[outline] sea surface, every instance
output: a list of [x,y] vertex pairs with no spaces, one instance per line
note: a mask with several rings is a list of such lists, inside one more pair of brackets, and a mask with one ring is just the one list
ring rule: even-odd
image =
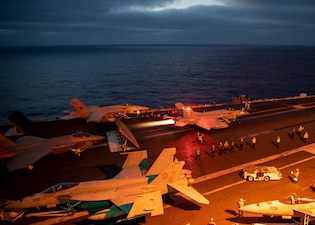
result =
[[87,105],[94,105],[135,104],[147,106],[153,109],[174,107],[174,103],[180,101],[187,104],[230,103],[235,96],[245,94],[254,99],[277,98],[297,96],[301,93],[315,95],[315,46],[235,46],[213,45],[165,45],[161,46],[137,45],[105,46],[68,46],[0,48],[0,124],[8,124],[7,117],[15,110],[19,110],[32,120],[49,119],[54,119],[63,115],[63,110],[73,111],[70,105],[70,99],[76,97]]

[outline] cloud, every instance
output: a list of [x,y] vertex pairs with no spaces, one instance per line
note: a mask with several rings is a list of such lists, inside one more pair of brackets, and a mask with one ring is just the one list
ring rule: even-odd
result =
[[81,0],[49,0],[45,1],[37,0],[1,0],[0,5],[0,46],[25,45],[57,45],[80,44],[247,44],[294,44],[315,45],[315,16],[314,12],[315,2],[302,0],[281,0],[277,1],[267,0],[262,1],[240,0],[230,0],[214,1],[209,5],[204,5],[202,1],[191,1],[197,5],[183,5],[183,1],[139,0],[121,0],[113,1],[93,0],[89,1]]

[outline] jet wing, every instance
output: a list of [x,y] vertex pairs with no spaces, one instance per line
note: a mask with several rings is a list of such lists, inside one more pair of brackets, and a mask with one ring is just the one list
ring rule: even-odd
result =
[[164,213],[161,190],[156,190],[158,191],[152,192],[139,194],[133,204],[131,208],[127,217],[127,218],[131,218],[135,217],[139,215],[149,214],[150,212],[151,216],[154,216],[164,214]]
[[103,110],[93,110],[87,118],[86,117],[87,122],[100,122],[105,121],[114,122],[115,120],[115,116],[117,113],[117,111]]
[[19,169],[26,168],[31,165],[35,162],[39,160],[41,158],[50,153],[52,149],[48,147],[49,148],[45,148],[45,146],[40,146],[36,147],[18,154],[7,163],[7,168],[11,171]]
[[188,197],[199,203],[205,204],[209,204],[209,200],[207,199],[197,191],[197,190],[190,186],[187,186],[174,183],[168,183],[168,185],[180,192],[187,196]]
[[228,127],[229,125],[228,126],[227,122],[223,121],[223,120],[218,118],[217,120],[216,118],[216,127],[213,127],[213,129],[223,129]]
[[99,122],[106,119],[105,114],[106,116],[106,112],[102,110],[96,110],[92,112],[91,112],[89,116],[86,118],[87,122],[91,122],[91,121],[95,122]]
[[315,217],[315,208],[314,210],[310,209],[293,209],[294,211],[307,215],[314,217]]
[[200,117],[196,123],[196,125],[207,130],[211,130],[209,129],[214,128],[218,125],[217,124],[216,118],[215,118],[211,116],[200,116]]
[[175,120],[175,126],[182,127],[188,125],[189,124],[184,118],[183,120],[179,119],[180,120]]
[[51,152],[52,151],[54,147],[70,147],[73,143],[69,141],[64,141],[60,142],[52,141],[51,140],[38,137],[31,136],[27,136],[20,139],[16,142],[18,147],[19,148],[15,147],[17,154],[15,157],[8,161],[7,166],[10,172],[11,171],[19,169],[26,168],[34,163]]

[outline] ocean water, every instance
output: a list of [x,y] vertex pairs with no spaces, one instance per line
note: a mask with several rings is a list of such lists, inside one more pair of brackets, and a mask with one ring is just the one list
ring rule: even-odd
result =
[[45,119],[53,119],[63,115],[63,110],[71,110],[70,99],[74,97],[78,98],[87,105],[137,104],[147,106],[153,109],[174,107],[174,103],[179,101],[189,104],[225,103],[230,102],[234,96],[246,94],[255,99],[288,97],[297,96],[301,93],[315,95],[315,46],[227,46],[205,45],[183,46],[127,46],[74,46],[32,47],[0,48],[0,124],[8,123],[7,117],[15,110],[19,110],[32,120]]

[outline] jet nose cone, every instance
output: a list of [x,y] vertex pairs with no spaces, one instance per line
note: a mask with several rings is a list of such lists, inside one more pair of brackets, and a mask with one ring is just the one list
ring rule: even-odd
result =
[[256,205],[252,204],[250,205],[246,205],[239,208],[240,211],[249,212],[255,213],[259,211],[260,208]]
[[3,208],[6,209],[12,210],[13,209],[17,209],[20,202],[21,202],[20,200],[14,201],[16,200],[8,200],[5,204]]

